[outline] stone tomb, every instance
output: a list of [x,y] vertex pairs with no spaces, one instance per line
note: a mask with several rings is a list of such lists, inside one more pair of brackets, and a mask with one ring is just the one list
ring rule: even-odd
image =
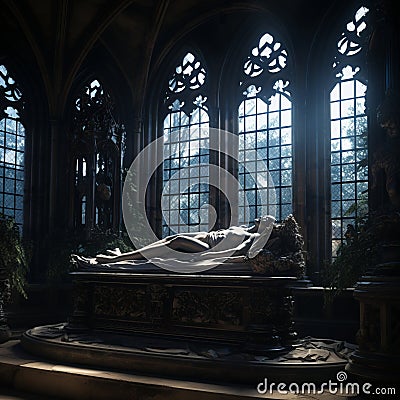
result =
[[100,367],[132,371],[136,373],[192,379],[243,383],[253,385],[267,377],[282,381],[307,381],[319,382],[334,377],[334,371],[343,370],[347,360],[339,355],[341,349],[328,350],[333,344],[298,341],[292,321],[293,302],[290,288],[301,281],[304,263],[301,251],[302,240],[292,216],[274,228],[272,246],[252,259],[244,258],[226,262],[204,273],[190,274],[170,273],[148,262],[124,265],[81,265],[77,271],[72,273],[74,290],[74,307],[68,323],[31,329],[23,335],[22,346],[32,353],[66,363],[78,363]]

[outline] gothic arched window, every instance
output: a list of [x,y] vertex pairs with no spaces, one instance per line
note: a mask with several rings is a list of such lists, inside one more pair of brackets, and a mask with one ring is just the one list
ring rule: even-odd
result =
[[123,156],[125,131],[123,124],[119,122],[115,109],[115,105],[110,95],[99,80],[95,79],[83,87],[75,101],[74,115],[73,119],[72,152],[73,185],[74,201],[71,208],[72,214],[72,224],[76,231],[85,230],[89,236],[93,231],[104,232],[118,232],[120,228],[121,162]]
[[[289,91],[289,81],[287,77],[287,60],[288,54],[286,48],[269,33],[265,33],[259,40],[257,46],[252,49],[244,64],[242,80],[240,87],[244,100],[240,103],[238,111],[239,135],[239,182],[241,187],[239,191],[239,223],[246,223],[265,213],[261,211],[261,207],[266,207],[267,212],[275,215],[277,220],[282,220],[292,212],[292,112],[291,95]],[[275,188],[275,196],[270,196],[271,183]],[[264,181],[268,175],[268,169],[273,180]],[[262,180],[266,183],[259,187]]]
[[17,84],[10,75],[7,69],[4,65],[0,65],[0,100],[2,106],[0,110],[1,115],[0,126],[0,212],[14,218],[19,226],[22,227],[23,223],[24,171],[25,128],[20,119],[21,113],[23,109],[23,104],[22,95]]
[[360,7],[355,13],[353,19],[347,23],[345,31],[341,35],[337,43],[337,54],[334,61],[333,70],[335,77],[335,83],[330,95],[331,143],[331,212],[332,234],[332,255],[335,256],[338,247],[343,240],[349,224],[354,225],[357,217],[364,212],[367,207],[368,172],[367,167],[367,119],[365,107],[365,98],[367,83],[362,68],[365,62],[365,50],[362,45],[367,30],[366,17],[369,10],[365,7]]
[[175,69],[169,80],[165,99],[166,113],[163,123],[164,147],[162,207],[163,213],[163,236],[181,232],[208,230],[208,210],[202,206],[209,203],[209,172],[208,168],[209,158],[209,118],[207,104],[207,98],[204,93],[204,87],[206,80],[206,70],[199,58],[189,51]]

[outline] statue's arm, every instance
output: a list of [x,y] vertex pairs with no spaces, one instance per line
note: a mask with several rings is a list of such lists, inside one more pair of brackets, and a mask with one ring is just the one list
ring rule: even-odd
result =
[[254,237],[250,236],[239,245],[236,247],[231,249],[216,251],[208,251],[200,254],[200,256],[208,258],[209,256],[217,258],[224,257],[231,257],[242,256],[246,255],[253,241]]

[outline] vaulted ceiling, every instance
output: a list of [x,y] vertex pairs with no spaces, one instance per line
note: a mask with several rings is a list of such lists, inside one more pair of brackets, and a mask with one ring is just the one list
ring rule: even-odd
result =
[[322,20],[332,6],[332,2],[305,0],[286,0],[274,1],[268,0],[238,1],[216,0],[15,0],[1,0],[0,14],[3,52],[16,52],[23,61],[30,57],[36,64],[41,76],[48,99],[50,112],[55,114],[64,108],[63,103],[76,75],[87,57],[95,47],[104,46],[126,79],[132,93],[144,93],[151,71],[158,62],[161,54],[171,47],[174,42],[186,32],[213,17],[235,13],[239,15],[244,9],[267,13],[276,17],[288,30],[299,29],[310,36],[307,39],[310,43]]

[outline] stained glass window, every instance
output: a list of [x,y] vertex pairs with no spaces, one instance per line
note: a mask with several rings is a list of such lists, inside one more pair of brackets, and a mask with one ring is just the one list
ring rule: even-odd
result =
[[349,224],[354,226],[357,216],[365,212],[367,205],[368,174],[367,167],[367,117],[365,113],[365,97],[367,84],[361,72],[362,59],[365,55],[362,45],[367,26],[366,22],[367,8],[361,6],[354,15],[353,20],[349,21],[337,44],[338,53],[333,66],[337,82],[330,93],[331,141],[331,211],[332,233],[332,255],[335,256],[338,247],[343,240]]
[[23,222],[24,171],[25,128],[20,120],[20,111],[22,107],[22,95],[14,80],[9,74],[5,66],[0,64],[0,94],[3,107],[0,111],[2,115],[0,123],[0,212],[15,218],[18,225],[22,228]]
[[[257,46],[253,48],[244,65],[244,77],[241,87],[246,89],[243,92],[244,99],[239,106],[238,113],[239,133],[239,222],[247,224],[257,217],[267,213],[275,216],[277,220],[282,220],[292,212],[292,114],[291,95],[289,91],[289,80],[281,79],[281,74],[287,65],[287,50],[271,34],[267,33],[261,37]],[[269,81],[274,83],[269,86],[265,83]],[[268,170],[272,181],[268,177]]]
[[176,68],[169,82],[166,99],[168,111],[163,123],[164,147],[162,209],[163,215],[163,236],[181,232],[198,231],[208,231],[208,207],[203,207],[209,203],[209,149],[209,118],[206,98],[202,90],[206,80],[206,71],[199,59],[189,52],[183,58],[181,62]]

